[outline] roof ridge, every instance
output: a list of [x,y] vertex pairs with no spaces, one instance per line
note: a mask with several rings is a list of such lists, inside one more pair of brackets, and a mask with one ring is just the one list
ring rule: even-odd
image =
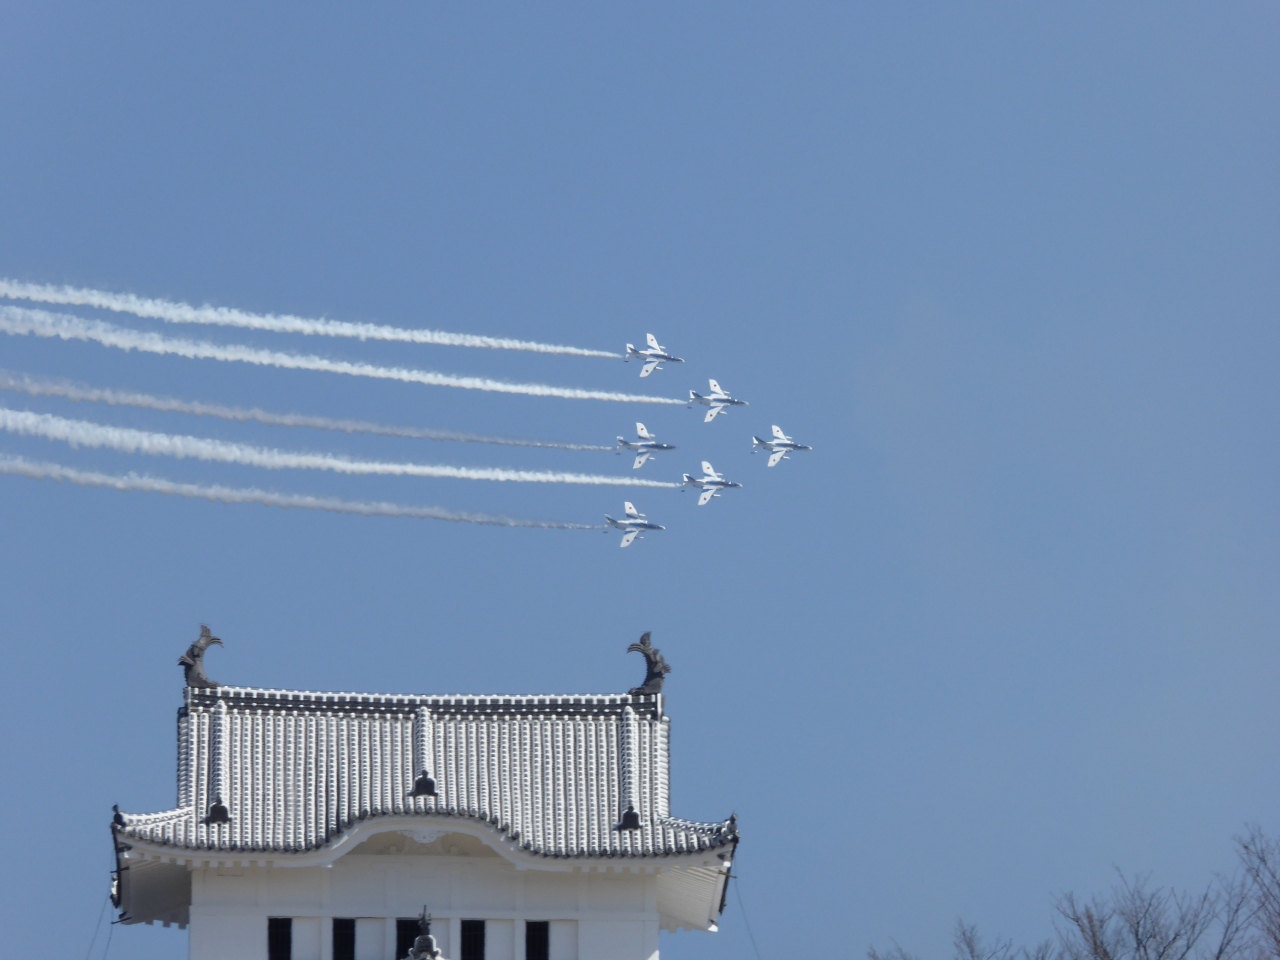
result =
[[354,691],[322,691],[223,685],[213,688],[198,689],[198,696],[216,698],[248,694],[280,697],[286,695],[292,698],[365,698],[381,700],[438,700],[447,701],[470,700],[508,700],[524,702],[578,700],[601,702],[605,701],[623,703],[645,698],[650,695],[634,695],[627,692],[597,693],[520,694],[506,693],[405,693]]

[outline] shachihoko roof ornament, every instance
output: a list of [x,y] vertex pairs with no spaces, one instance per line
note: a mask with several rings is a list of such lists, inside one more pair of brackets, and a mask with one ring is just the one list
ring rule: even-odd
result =
[[645,680],[640,686],[633,688],[628,692],[632,696],[640,696],[661,693],[666,675],[671,672],[671,668],[662,656],[658,648],[651,646],[651,632],[645,632],[639,642],[630,645],[626,652],[639,652],[644,656],[647,668]]
[[213,644],[223,646],[222,641],[211,634],[210,628],[206,625],[201,625],[201,635],[190,646],[184,655],[179,659],[178,664],[183,667],[186,685],[191,688],[206,689],[216,688],[220,685],[206,676],[204,669],[203,657],[208,647]]

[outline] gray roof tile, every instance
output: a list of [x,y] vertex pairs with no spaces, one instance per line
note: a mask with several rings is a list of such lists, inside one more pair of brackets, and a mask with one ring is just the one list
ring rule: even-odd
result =
[[[178,809],[154,814],[126,814],[118,836],[189,850],[280,855],[321,849],[356,823],[378,817],[465,818],[487,824],[508,842],[532,854],[549,857],[658,857],[700,852],[732,844],[737,835],[734,822],[698,823],[669,816],[668,720],[661,712],[661,696],[601,695],[555,696],[421,696],[332,693],[220,687],[187,690],[187,704],[179,713]],[[410,796],[415,780],[425,767],[436,782],[437,797]],[[640,830],[615,830],[629,804],[639,813]],[[219,798],[229,813],[229,823],[203,823]]]

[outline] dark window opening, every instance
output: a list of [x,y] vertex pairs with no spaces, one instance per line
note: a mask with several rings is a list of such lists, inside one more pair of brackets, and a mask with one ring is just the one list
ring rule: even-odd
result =
[[527,921],[525,927],[525,952],[526,960],[550,960],[550,925],[548,921]]
[[485,960],[485,920],[461,920],[461,951],[460,960]]
[[270,917],[268,921],[268,960],[292,960],[292,918]]
[[396,945],[395,956],[396,960],[405,960],[419,933],[419,922],[417,918],[397,918],[396,923]]
[[356,921],[352,918],[334,918],[332,929],[332,952],[333,960],[355,960],[356,932]]

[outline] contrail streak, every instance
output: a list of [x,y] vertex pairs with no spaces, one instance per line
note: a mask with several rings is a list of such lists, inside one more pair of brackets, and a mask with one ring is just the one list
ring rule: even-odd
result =
[[680,484],[634,477],[557,472],[372,461],[327,454],[298,453],[217,440],[115,427],[48,414],[0,408],[0,429],[11,433],[65,442],[75,446],[102,448],[123,452],[227,463],[270,469],[315,469],[354,475],[382,475],[512,482],[665,488],[678,488]]
[[84,319],[75,316],[3,305],[0,309],[0,332],[12,334],[95,342],[120,349],[191,358],[245,363],[287,369],[316,371],[482,391],[572,399],[676,405],[685,405],[686,401],[672,398],[509,382],[477,377],[459,376],[415,369],[384,367],[366,363],[332,360],[318,356],[293,354],[249,347],[170,338],[153,333],[136,331],[101,321]]
[[57,464],[28,461],[19,457],[0,455],[0,474],[40,479],[64,480],[81,486],[102,487],[123,491],[144,491],[228,503],[253,503],[284,508],[306,509],[366,516],[406,517],[509,527],[572,530],[597,530],[602,528],[596,525],[518,519],[495,515],[455,512],[436,507],[402,505],[385,502],[362,502],[294,494],[281,494],[255,489],[181,483],[131,473],[123,476],[74,469]]
[[183,303],[67,286],[55,286],[0,279],[0,296],[44,303],[92,307],[178,324],[207,324],[295,334],[532,352],[590,357],[621,358],[619,353],[514,339],[395,327],[369,323],[358,323],[299,317],[291,315],[257,314],[232,308],[192,305]]
[[210,416],[237,422],[253,421],[271,425],[309,428],[384,436],[537,448],[590,451],[612,451],[614,447],[608,446],[496,437],[459,432],[381,424],[353,419],[336,419],[305,415],[275,413],[255,408],[241,408],[152,396],[147,394],[96,388],[61,380],[48,380],[0,370],[0,389],[26,393],[31,396],[56,396],[75,401],[101,402],[111,405],[136,407],[164,412],[173,412],[201,416]]

